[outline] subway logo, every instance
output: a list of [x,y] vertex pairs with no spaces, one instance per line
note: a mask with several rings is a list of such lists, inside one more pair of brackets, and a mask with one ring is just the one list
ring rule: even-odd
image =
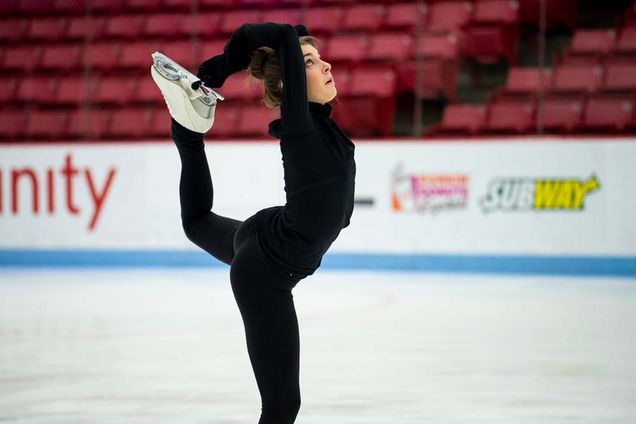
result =
[[533,210],[538,211],[580,211],[584,210],[586,200],[589,194],[597,191],[601,188],[597,176],[593,175],[587,179],[571,178],[535,178],[513,177],[501,177],[495,178],[489,182],[486,194],[479,200],[480,206],[484,212],[505,211],[509,212]]

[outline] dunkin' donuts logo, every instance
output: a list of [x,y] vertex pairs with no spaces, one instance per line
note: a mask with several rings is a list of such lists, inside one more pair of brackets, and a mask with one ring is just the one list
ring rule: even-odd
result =
[[392,210],[396,212],[409,212],[413,211],[423,213],[428,211],[432,212],[451,209],[466,208],[468,201],[468,176],[461,174],[415,174],[405,173],[401,164],[394,169],[392,180],[391,205]]
[[509,212],[518,212],[531,210],[540,211],[583,211],[588,195],[600,189],[600,181],[593,175],[587,179],[567,178],[537,178],[509,177],[495,178],[489,182],[487,192],[479,201],[481,207],[484,212],[504,211]]

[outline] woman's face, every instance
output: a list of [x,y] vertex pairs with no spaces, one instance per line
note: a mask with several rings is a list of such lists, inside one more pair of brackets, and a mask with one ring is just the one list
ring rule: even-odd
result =
[[304,57],[307,83],[307,95],[308,101],[317,103],[324,104],[334,99],[337,93],[335,82],[331,74],[331,65],[320,59],[319,53],[317,49],[309,44],[301,45],[302,52]]

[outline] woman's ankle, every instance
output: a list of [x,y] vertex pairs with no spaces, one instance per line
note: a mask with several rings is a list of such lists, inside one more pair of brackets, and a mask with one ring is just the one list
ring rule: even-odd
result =
[[204,134],[202,133],[195,132],[185,127],[180,124],[173,118],[171,118],[171,133],[173,141],[179,146],[198,146],[203,143]]

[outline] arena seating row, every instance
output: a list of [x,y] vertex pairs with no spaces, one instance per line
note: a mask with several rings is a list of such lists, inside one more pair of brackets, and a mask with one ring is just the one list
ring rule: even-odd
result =
[[157,8],[146,13],[131,13],[110,15],[15,18],[2,24],[0,34],[3,40],[19,41],[24,38],[29,40],[46,39],[74,39],[86,37],[88,30],[93,39],[108,38],[172,37],[179,38],[190,36],[193,32],[202,38],[229,34],[244,22],[307,22],[312,32],[321,34],[348,31],[374,31],[386,29],[414,30],[418,28],[433,32],[457,31],[467,24],[505,24],[514,25],[520,22],[519,9],[515,2],[507,0],[489,0],[474,4],[464,1],[450,1],[432,4],[428,7],[412,2],[389,5],[377,4],[363,4],[346,7],[337,6],[311,8],[305,12],[301,9],[248,10],[203,12],[195,15],[186,13],[166,13]]
[[[543,99],[542,106],[543,128],[547,131],[553,133],[616,132],[636,129],[636,117],[635,110],[636,96],[624,95],[596,94],[588,96],[581,95],[561,96],[549,95]],[[523,99],[495,99],[488,105],[451,104],[446,107],[442,122],[436,129],[436,134],[452,134],[499,133],[514,134],[535,133],[537,128],[538,102],[533,96]]]
[[[319,0],[4,0],[0,5],[0,12],[9,16],[75,16],[85,14],[88,9],[94,14],[118,14],[123,11],[153,13],[159,10],[173,13],[199,11],[219,11],[223,13],[240,12],[247,9],[251,11],[276,14],[285,9],[305,9],[310,10],[306,22],[323,21],[332,30],[346,28],[349,20],[357,26],[380,25],[382,20],[389,25],[412,26],[420,19],[433,28],[445,30],[458,28],[474,15],[476,22],[490,22],[494,20],[515,21],[534,23],[538,22],[540,0],[426,0],[422,7],[415,9],[409,6],[415,3],[402,0],[367,0],[363,1]],[[549,0],[547,7],[548,27],[563,25],[573,28],[578,0]],[[322,8],[332,8],[328,13],[323,14]],[[449,23],[456,28],[448,28]],[[232,26],[225,30],[231,32]],[[313,16],[313,10],[319,11]]]
[[[623,58],[607,62],[603,65],[571,64],[560,65],[554,68],[544,71],[543,88],[547,93],[579,93],[584,94],[600,91],[611,92],[615,91],[622,92],[636,91],[636,57],[628,59]],[[509,70],[508,78],[505,86],[499,93],[504,94],[529,94],[538,93],[541,89],[541,79],[540,70],[536,68],[524,68],[514,67]]]
[[555,133],[621,132],[636,130],[636,3],[625,13],[618,27],[610,29],[576,29],[570,43],[556,58],[554,67],[545,69],[543,74],[536,68],[510,67],[505,85],[491,94],[488,105],[458,104],[449,104],[445,109],[442,122],[434,130],[439,134],[468,133],[537,133],[537,114],[541,115],[542,126],[545,131]]
[[[0,60],[3,70],[29,71],[34,68],[39,70],[30,77],[7,76],[0,83],[0,102],[22,102],[37,101],[68,103],[70,95],[72,101],[83,93],[98,101],[120,98],[119,103],[131,101],[149,101],[147,92],[157,91],[153,88],[135,94],[137,87],[144,87],[151,83],[146,74],[150,62],[149,53],[155,49],[147,44],[131,43],[119,52],[110,45],[96,46],[89,50],[83,61],[81,52],[65,48],[51,47],[41,53],[38,66],[33,65],[34,59],[29,60],[29,50],[21,48],[7,49]],[[636,56],[607,56],[602,62],[597,56],[580,56],[577,60],[569,59],[546,72],[543,88],[548,91],[561,92],[584,92],[630,90],[636,90]],[[444,91],[449,98],[454,98],[456,65],[452,53],[439,49],[440,58],[431,57],[421,63],[423,75],[421,89],[430,91],[430,97],[436,97],[438,91]],[[510,93],[530,93],[540,91],[539,70],[532,68],[512,67],[504,91]],[[347,66],[334,68],[334,73],[338,78],[338,90],[343,95],[348,95],[350,74],[356,74],[355,81],[369,79],[370,62],[366,62],[364,67],[351,67],[350,61]],[[415,87],[416,62],[410,60],[396,67],[396,92],[409,91]],[[155,46],[181,63],[188,63],[194,52],[186,41]],[[117,67],[120,76],[95,77],[86,81],[81,71],[72,76],[64,76],[68,70],[83,70],[82,62],[90,64],[92,69],[103,70],[105,75]],[[251,99],[256,96],[242,88],[231,84],[223,89],[230,90],[230,96]],[[378,50],[366,59],[380,59],[392,51],[388,48]],[[143,76],[121,73],[122,68],[140,69]],[[52,76],[42,76],[42,72],[52,69],[65,72]],[[334,54],[335,62],[341,61],[346,48]],[[383,40],[379,35],[375,42],[379,46]],[[48,94],[40,94],[32,98],[31,92]],[[18,66],[29,66],[33,68],[25,69]],[[353,94],[357,96],[355,83]],[[405,51],[396,50],[399,55]],[[204,57],[194,59],[200,62]],[[352,54],[354,60],[359,58]]]
[[[161,103],[162,99],[158,89],[149,75],[142,78],[135,76],[106,76],[101,78],[63,77],[56,78],[40,76],[21,78],[16,76],[0,80],[0,102],[7,104],[55,106],[93,104]],[[396,84],[395,72],[389,67],[377,67],[375,68],[357,69],[351,72],[341,71],[334,75],[339,95],[346,97],[375,97],[382,98],[395,96]],[[259,82],[243,73],[232,76],[219,91],[229,99],[236,101],[251,101],[261,96],[262,90]]]
[[[132,107],[128,105],[114,108],[39,109],[35,108],[9,109],[0,109],[0,139],[11,140],[73,140],[160,138],[165,139],[169,137],[170,116],[165,106],[148,106]],[[269,110],[256,102],[245,104],[235,102],[222,102],[216,110],[214,129],[208,134],[207,139],[238,137],[267,137],[268,124],[278,117],[278,109]],[[369,97],[352,97],[335,103],[333,114],[342,127],[361,126],[358,136],[386,136],[390,134],[394,110],[394,100],[390,97],[379,98]]]
[[[437,131],[444,133],[535,133],[537,109],[542,108],[545,129],[556,132],[621,131],[636,129],[634,111],[636,96],[636,5],[626,13],[619,27],[609,30],[574,29],[578,0],[550,0],[547,4],[548,27],[565,27],[574,32],[572,41],[543,79],[544,96],[538,96],[540,81],[538,69],[516,68],[518,35],[522,24],[538,22],[540,0],[427,0],[423,3],[401,0],[276,0],[7,0],[0,4],[0,99],[0,139],[42,140],[168,137],[167,113],[159,92],[148,75],[151,52],[159,50],[192,69],[204,59],[221,51],[230,32],[246,21],[304,22],[319,39],[321,55],[333,64],[340,99],[334,102],[334,117],[353,136],[390,136],[397,93],[416,91],[423,98],[447,97],[451,102]],[[244,79],[236,75],[220,90],[228,99],[219,109],[213,137],[263,137],[274,113],[259,105],[260,86],[246,85]],[[502,59],[512,65],[506,85],[492,94],[488,105],[456,105],[456,80],[463,57],[489,64]]]
[[[26,140],[106,139],[127,138],[167,138],[169,134],[170,116],[166,108],[135,108],[127,107],[114,109],[42,110],[33,109],[23,110],[0,110],[0,135],[9,139]],[[214,128],[209,136],[262,136],[270,120],[277,118],[273,112],[257,105],[245,107],[218,107]]]

